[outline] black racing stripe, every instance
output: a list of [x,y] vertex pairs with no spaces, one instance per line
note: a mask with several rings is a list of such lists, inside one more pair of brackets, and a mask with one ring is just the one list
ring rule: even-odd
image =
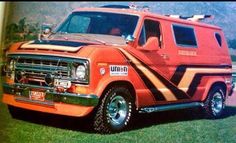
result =
[[183,77],[186,71],[186,69],[187,67],[183,65],[177,67],[175,72],[170,80],[171,82],[177,86],[178,86],[178,85]]
[[[143,62],[137,58],[136,58],[142,65],[143,66],[150,70],[166,87],[175,95],[177,99],[189,99],[189,97],[185,92],[181,90],[171,83],[161,75],[157,72],[151,68]],[[136,56],[131,53],[129,54],[133,55],[135,58]]]
[[185,73],[187,68],[232,68],[232,66],[230,65],[181,65],[177,67],[175,72],[170,80],[170,81],[176,85],[177,87],[183,77]]
[[55,40],[36,40],[32,43],[30,44],[43,44],[52,45],[65,46],[76,47],[88,45],[87,43],[83,43],[79,42],[69,41]]
[[144,74],[141,70],[138,69],[134,63],[130,62],[130,64],[136,71],[144,82],[145,84],[152,93],[153,94],[155,99],[158,101],[164,101],[166,100],[164,96],[154,85]]
[[192,97],[193,97],[197,89],[197,88],[201,82],[202,77],[207,76],[231,76],[231,74],[227,73],[199,73],[195,75],[191,83],[187,92],[188,95]]
[[[141,70],[138,69],[136,65],[132,62],[129,62],[132,67],[133,67],[140,77],[144,82],[144,83],[149,90],[150,90],[154,97],[156,101],[166,101],[165,97],[164,96],[153,84],[144,74]],[[130,61],[130,60],[121,50],[120,52],[126,59]]]

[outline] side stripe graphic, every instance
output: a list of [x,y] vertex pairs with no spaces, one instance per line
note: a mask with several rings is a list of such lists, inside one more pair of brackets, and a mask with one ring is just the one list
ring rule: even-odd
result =
[[73,42],[66,43],[68,42],[54,41],[38,43],[34,41],[30,41],[30,42],[22,44],[21,47],[21,49],[41,49],[54,50],[63,51],[74,52],[78,52],[84,44],[80,43],[75,44],[76,42],[71,43]]
[[[162,76],[157,72],[151,68],[146,64],[137,58],[137,59],[141,64],[142,62],[142,65],[152,72],[156,77],[157,78],[164,84],[166,88],[167,88],[175,95],[177,99],[186,99],[190,98],[187,94],[178,88],[173,84],[165,78]],[[131,52],[130,54],[134,56]]]
[[199,73],[195,75],[187,91],[188,95],[191,95],[189,96],[193,97],[197,89],[197,88],[199,85],[201,81],[202,77],[207,76],[231,76],[231,74],[229,73]]
[[[160,101],[165,101],[165,97],[164,96],[155,86],[148,78],[148,77],[145,76],[143,72],[142,74],[142,71],[138,69],[136,65],[132,62],[130,62],[131,66],[136,70],[138,74],[144,82],[144,83],[148,88],[154,96],[155,100]],[[126,57],[125,54],[124,56]]]
[[182,78],[185,72],[187,67],[183,65],[177,67],[175,72],[170,80],[170,81],[176,85],[178,85]]
[[207,68],[209,69],[203,68],[188,68],[185,73],[183,77],[178,85],[178,88],[180,88],[184,90],[186,93],[189,87],[190,89],[190,85],[193,80],[195,75],[201,73],[208,73],[214,75],[214,74],[225,73],[229,73],[230,71],[231,70],[223,69],[213,69]]
[[177,99],[175,95],[164,85],[166,84],[163,84],[161,80],[157,78],[155,74],[148,69],[147,66],[143,65],[143,63],[139,60],[133,56],[128,52],[122,49],[120,49],[125,56],[132,61],[132,62],[137,68],[138,69],[150,80],[155,87],[154,89],[159,90],[168,102],[169,101],[176,101]]
[[215,65],[217,66],[212,65],[214,66],[210,65],[181,65],[177,67],[175,72],[171,78],[171,80],[170,81],[176,85],[178,85],[185,74],[187,68],[193,68],[197,69],[198,68],[215,69],[221,69],[232,68],[232,66],[228,65],[221,65],[219,66]]
[[230,76],[231,74],[231,67],[233,66],[227,65],[218,66],[212,65],[182,65],[178,67],[170,80],[167,79],[160,74],[142,61],[133,54],[125,50],[120,48],[121,53],[124,55],[127,60],[131,61],[130,63],[131,65],[139,75],[154,96],[156,100],[162,100],[166,99],[168,101],[175,101],[179,99],[189,99],[193,97],[201,81],[202,77],[207,76]]

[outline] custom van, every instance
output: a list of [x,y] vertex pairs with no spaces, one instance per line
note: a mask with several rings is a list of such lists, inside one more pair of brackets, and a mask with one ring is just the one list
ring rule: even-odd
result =
[[124,130],[129,124],[135,113],[147,113],[197,107],[201,107],[209,118],[218,118],[223,114],[227,97],[232,94],[232,64],[224,34],[221,28],[201,22],[200,20],[211,16],[205,15],[196,15],[188,17],[173,15],[161,15],[152,13],[145,8],[109,5],[96,8],[79,8],[74,10],[59,26],[40,35],[38,39],[31,41],[15,43],[9,49],[6,54],[7,58],[7,63],[5,67],[6,76],[3,85],[3,102],[7,104],[11,114],[15,115],[18,108],[68,116],[83,117],[93,114],[93,127],[97,132],[104,133],[118,132]]

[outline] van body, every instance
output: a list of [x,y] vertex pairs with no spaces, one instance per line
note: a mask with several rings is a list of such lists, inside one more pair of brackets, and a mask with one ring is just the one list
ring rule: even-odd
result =
[[123,130],[129,123],[135,112],[146,113],[196,107],[202,107],[208,116],[216,119],[222,115],[227,97],[232,94],[232,64],[224,34],[221,28],[215,26],[194,21],[155,14],[146,11],[122,8],[115,8],[103,7],[101,8],[80,8],[73,11],[52,33],[45,37],[33,41],[23,42],[13,44],[7,52],[7,64],[5,69],[6,75],[3,86],[4,91],[3,98],[3,102],[7,104],[12,114],[16,108],[21,108],[43,112],[71,116],[82,117],[93,114],[94,120],[94,129],[102,133],[109,133]]

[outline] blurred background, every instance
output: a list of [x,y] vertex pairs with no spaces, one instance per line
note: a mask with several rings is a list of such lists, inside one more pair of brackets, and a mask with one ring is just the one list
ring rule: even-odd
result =
[[[8,11],[7,18],[7,40],[15,40],[20,37],[18,37],[10,34],[18,32],[16,33],[19,35],[26,33],[31,34],[37,31],[40,25],[43,23],[57,24],[61,22],[65,16],[66,16],[74,9],[80,7],[98,7],[104,5],[114,4],[123,5],[129,5],[131,2],[7,2]],[[236,21],[235,15],[236,13],[236,2],[161,2],[155,1],[157,2],[135,2],[136,5],[141,6],[149,6],[151,12],[162,14],[173,14],[178,15],[189,16],[197,14],[206,14],[213,15],[215,19],[208,19],[204,21],[204,22],[216,25],[221,27],[224,31],[230,48],[232,49],[236,49],[236,38],[234,33],[236,33],[236,28],[234,28]],[[26,38],[30,38],[29,34]]]
[[[6,50],[11,44],[15,42],[36,39],[40,31],[40,27],[44,24],[49,24],[56,25],[60,23],[73,9],[81,7],[96,7],[113,4],[114,5],[128,5],[132,3],[128,2],[117,2],[112,2],[5,2],[5,14],[3,22],[4,27],[2,34],[1,57],[3,57]],[[228,43],[228,45],[233,62],[236,64],[236,35],[235,37],[236,30],[235,26],[236,20],[236,2],[161,2],[155,1],[157,2],[135,2],[134,4],[138,6],[148,6],[151,12],[157,13],[165,15],[168,14],[172,14],[185,16],[189,16],[197,14],[204,14],[213,15],[215,19],[207,19],[203,21],[203,22],[220,26],[223,30]],[[236,69],[234,66],[234,72]]]

